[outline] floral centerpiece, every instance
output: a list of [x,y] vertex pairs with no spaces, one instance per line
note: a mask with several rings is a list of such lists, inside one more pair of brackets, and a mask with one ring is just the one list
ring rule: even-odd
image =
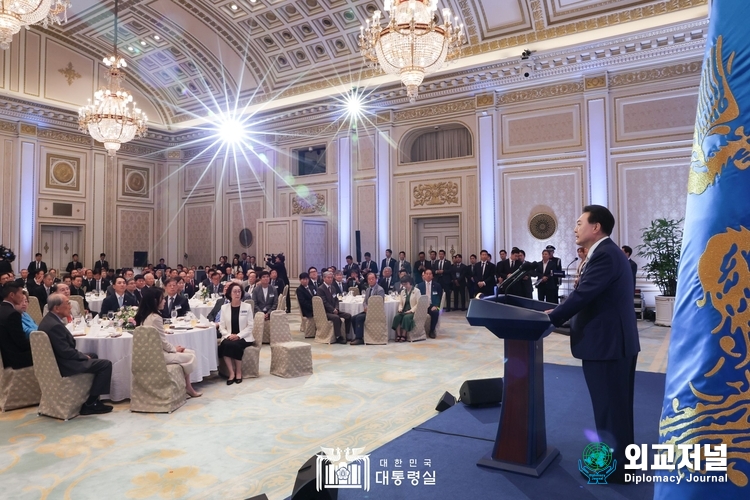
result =
[[136,325],[135,320],[135,316],[139,308],[135,306],[124,306],[115,313],[115,321],[118,321],[122,323],[124,329],[134,329]]
[[200,284],[200,287],[198,293],[198,294],[205,304],[207,300],[210,294],[209,295],[209,290],[208,288],[203,286],[203,284]]

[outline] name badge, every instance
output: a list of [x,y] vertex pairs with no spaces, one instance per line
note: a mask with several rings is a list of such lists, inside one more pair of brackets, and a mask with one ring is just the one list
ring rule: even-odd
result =
[[247,315],[248,313],[248,311],[246,310],[241,310],[240,313],[242,315]]
[[274,297],[274,294],[270,293],[269,292],[268,297]]
[[180,310],[182,309],[182,306],[176,306],[174,309],[179,311]]

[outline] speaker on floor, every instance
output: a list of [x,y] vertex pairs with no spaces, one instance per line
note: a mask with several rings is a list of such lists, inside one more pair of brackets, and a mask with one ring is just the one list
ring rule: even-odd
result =
[[291,496],[291,500],[336,500],[338,495],[338,489],[333,488],[329,489],[316,490],[316,463],[318,455],[324,455],[320,452],[314,455],[299,469],[294,486],[293,492]]
[[485,379],[468,380],[463,383],[460,389],[460,400],[467,405],[483,405],[496,404],[502,402],[503,386],[503,378],[489,378]]
[[442,396],[439,401],[435,409],[436,411],[441,412],[455,405],[456,401],[455,397],[453,395],[446,391]]
[[148,260],[148,252],[142,251],[134,251],[133,267],[143,268],[147,266]]
[[361,234],[359,230],[355,230],[355,237],[356,253],[355,258],[356,256],[356,262],[359,263],[362,261],[361,248]]
[[269,500],[266,494],[261,494],[259,495],[245,499],[246,500]]

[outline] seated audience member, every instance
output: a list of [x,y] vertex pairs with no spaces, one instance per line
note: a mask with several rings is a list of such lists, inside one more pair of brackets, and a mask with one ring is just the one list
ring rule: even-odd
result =
[[185,274],[185,290],[188,296],[191,298],[193,297],[198,289],[198,285],[195,279],[195,272],[192,270],[188,270]]
[[158,288],[152,288],[145,291],[137,312],[134,318],[137,326],[143,326],[155,328],[159,333],[161,340],[162,348],[165,360],[167,364],[179,364],[182,368],[185,376],[186,390],[187,394],[192,397],[199,397],[203,394],[198,392],[191,386],[190,375],[194,369],[195,361],[195,354],[193,350],[186,349],[180,345],[174,346],[168,341],[163,325],[163,319],[159,312],[164,306],[165,299],[163,290]]
[[347,291],[352,288],[359,288],[360,280],[359,273],[359,269],[354,269],[349,273],[349,277],[346,283]]
[[257,285],[257,275],[255,271],[248,271],[247,276],[247,284],[245,288],[244,287],[245,293],[245,299],[251,299],[254,291]]
[[[218,349],[218,355],[224,358],[229,374],[227,384],[242,383],[242,359],[245,349],[255,341],[252,334],[253,326],[253,310],[249,304],[242,302],[243,292],[240,285],[233,283],[229,283],[225,294],[227,301],[222,307],[219,330],[223,339]],[[267,275],[263,279],[268,280]],[[268,288],[268,282],[265,287]]]
[[136,287],[133,293],[137,300],[139,304],[146,289],[146,283],[144,275],[139,274],[135,276],[135,281]]
[[[351,328],[351,314],[339,310],[339,298],[333,294],[333,272],[327,271],[323,274],[324,284],[318,289],[319,295],[322,299],[328,320],[333,321],[333,327],[337,343],[346,344],[346,337]],[[344,328],[342,332],[342,319],[344,324]]]
[[269,285],[277,290],[278,297],[282,294],[285,285],[282,281],[278,279],[278,274],[277,270],[273,269],[269,271],[269,279],[270,277]]
[[314,317],[312,300],[313,296],[308,288],[309,282],[309,274],[304,272],[299,275],[300,286],[297,288],[296,293],[301,313],[303,317],[311,319]]
[[364,292],[367,289],[368,285],[367,286],[368,280],[368,276],[371,272],[366,269],[362,269],[362,274],[358,287],[360,294]]
[[220,295],[224,294],[224,289],[225,285],[222,281],[222,274],[219,272],[214,272],[211,276],[211,282],[208,287],[209,292],[207,293],[212,294]]
[[119,277],[115,279],[113,287],[114,291],[113,295],[107,296],[102,302],[100,312],[100,316],[103,317],[107,315],[109,311],[117,311],[126,306],[137,306],[134,300],[131,296],[126,295],[126,283],[124,278]]
[[411,277],[407,275],[400,279],[402,288],[400,295],[400,302],[395,315],[391,326],[396,332],[396,342],[405,342],[407,339],[407,332],[413,330],[415,325],[414,316],[420,296],[421,295],[419,289],[413,286],[413,282]]
[[[81,316],[80,307],[76,301],[71,301],[70,305],[71,307],[71,314],[68,318],[64,318],[66,323],[71,323],[73,319]],[[61,283],[52,288],[53,293],[60,293],[64,295],[69,298],[71,294],[68,285]],[[43,315],[46,315],[48,312],[48,307],[46,304],[43,310]]]
[[308,282],[308,288],[313,296],[318,295],[318,289],[322,282],[319,278],[317,268],[311,266],[308,270],[309,279]]
[[[350,345],[359,345],[364,344],[364,324],[366,317],[367,309],[369,298],[376,295],[385,298],[386,291],[384,289],[381,285],[377,283],[377,278],[375,273],[368,273],[368,288],[364,294],[364,310],[352,318],[354,326],[355,339],[350,342]],[[386,272],[390,271],[390,267],[385,267]]]
[[88,280],[88,292],[94,292],[101,293],[106,291],[110,285],[110,283],[106,276],[102,276],[101,271],[94,270],[93,274],[92,279]]
[[171,318],[171,312],[176,311],[178,317],[184,317],[190,310],[189,300],[183,295],[179,293],[179,282],[178,278],[169,278],[164,282],[165,300],[165,305],[161,310],[161,314],[164,319]]
[[85,297],[86,291],[83,282],[83,278],[79,275],[74,278],[70,287],[70,291],[71,295],[77,295],[83,298],[84,311],[89,311],[88,303]]
[[22,269],[21,272],[21,276],[15,280],[22,287],[26,287],[29,280],[29,273],[27,269]]
[[270,321],[270,313],[276,310],[278,305],[278,293],[276,289],[270,286],[270,276],[268,272],[264,271],[261,274],[260,285],[256,287],[253,293],[254,308],[254,315],[261,311],[265,317],[265,321]]
[[155,276],[152,272],[148,272],[143,275],[145,284],[144,287],[146,288],[150,288],[155,287]]
[[111,411],[113,407],[99,402],[99,396],[110,392],[112,365],[111,361],[97,358],[96,354],[84,354],[75,349],[75,340],[62,320],[70,315],[70,302],[67,296],[60,294],[52,294],[48,299],[49,312],[43,319],[38,328],[48,335],[61,375],[67,377],[82,373],[93,373],[94,377],[89,398],[81,407],[80,414],[85,415],[107,413]]
[[342,271],[338,270],[339,271],[334,271],[334,279],[333,286],[334,292],[338,295],[344,295],[348,290],[347,284],[344,280],[344,276]]
[[3,285],[0,289],[0,298],[2,302],[0,306],[0,355],[2,356],[3,366],[7,368],[19,369],[33,365],[30,342],[24,331],[22,315],[18,308],[26,298],[23,289],[14,282],[10,282]]
[[38,326],[36,323],[27,312],[28,305],[29,303],[28,298],[28,294],[24,289],[23,294],[24,296],[22,302],[18,305],[16,305],[16,309],[20,314],[21,312],[23,329],[26,339],[30,337],[31,332],[38,330]]
[[140,302],[138,298],[135,293],[137,289],[136,280],[132,278],[126,280],[126,290],[125,294],[130,297],[132,301],[134,301],[137,306]]
[[439,283],[434,281],[432,271],[431,269],[426,269],[423,274],[423,281],[418,286],[421,295],[427,295],[429,299],[428,313],[431,319],[430,328],[428,335],[432,339],[436,338],[435,329],[438,321],[440,306],[442,298],[442,289]]
[[399,270],[398,276],[394,284],[393,285],[393,291],[400,294],[401,290],[403,289],[402,280],[405,276],[407,276],[411,277],[407,271],[403,268]]
[[8,282],[15,281],[12,273],[2,273],[4,274],[0,274],[0,286],[1,286]]
[[382,287],[385,293],[390,293],[393,289],[397,281],[393,277],[391,267],[387,266],[387,267],[383,268],[382,272],[383,276],[378,283],[380,287]]

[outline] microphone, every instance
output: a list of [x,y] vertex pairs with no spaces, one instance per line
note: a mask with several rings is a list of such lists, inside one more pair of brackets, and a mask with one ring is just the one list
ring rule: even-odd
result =
[[566,272],[567,270],[570,266],[571,265],[578,260],[579,260],[578,257],[575,257],[566,267]]

